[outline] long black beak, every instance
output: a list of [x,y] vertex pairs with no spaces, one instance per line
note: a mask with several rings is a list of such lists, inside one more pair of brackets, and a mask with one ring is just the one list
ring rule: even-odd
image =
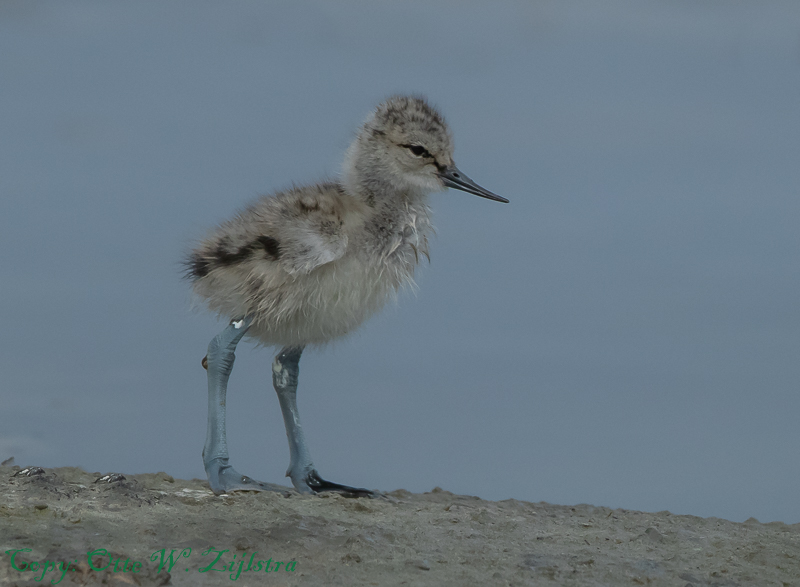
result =
[[442,180],[445,186],[463,191],[472,194],[492,200],[505,203],[509,203],[508,199],[493,193],[480,186],[463,173],[454,165],[451,166],[437,172],[438,175]]

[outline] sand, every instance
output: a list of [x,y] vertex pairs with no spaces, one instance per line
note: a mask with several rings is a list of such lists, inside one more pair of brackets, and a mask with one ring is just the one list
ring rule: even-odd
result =
[[345,499],[338,495],[302,496],[287,488],[286,493],[238,493],[215,497],[204,480],[179,480],[165,473],[130,475],[97,481],[102,475],[73,468],[40,469],[28,477],[18,466],[0,466],[0,586],[57,585],[305,585],[334,586],[433,585],[437,586],[518,585],[790,586],[800,584],[800,524],[732,522],[721,519],[614,509],[584,505],[566,506],[510,500],[491,502],[438,489],[420,495],[397,489],[381,499]]

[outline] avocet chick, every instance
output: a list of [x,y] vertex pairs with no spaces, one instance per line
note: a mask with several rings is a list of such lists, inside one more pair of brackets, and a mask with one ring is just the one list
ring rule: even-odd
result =
[[420,97],[393,96],[378,106],[367,118],[347,153],[341,180],[290,189],[260,199],[213,231],[189,256],[185,264],[195,292],[214,311],[230,319],[229,325],[211,341],[203,364],[208,372],[208,426],[203,458],[210,486],[216,494],[237,490],[281,490],[279,486],[256,481],[230,467],[225,432],[226,392],[238,342],[246,335],[265,345],[281,347],[273,363],[273,383],[279,399],[289,443],[290,463],[286,474],[300,493],[335,491],[350,497],[374,495],[369,491],[323,480],[314,467],[300,423],[296,400],[300,357],[306,345],[325,342],[347,334],[382,307],[402,285],[411,282],[421,256],[427,257],[431,226],[427,195],[450,187],[500,202],[509,201],[477,185],[454,165],[452,135],[441,114]]

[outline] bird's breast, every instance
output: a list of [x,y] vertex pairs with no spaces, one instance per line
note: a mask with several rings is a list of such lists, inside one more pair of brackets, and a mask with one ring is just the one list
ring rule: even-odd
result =
[[380,265],[385,269],[408,274],[406,278],[401,277],[398,286],[404,281],[413,277],[414,268],[422,256],[428,257],[428,238],[432,230],[428,206],[421,204],[413,205],[406,204],[400,207],[391,207],[377,213],[366,225],[361,239],[357,239],[354,248],[367,254],[372,264]]

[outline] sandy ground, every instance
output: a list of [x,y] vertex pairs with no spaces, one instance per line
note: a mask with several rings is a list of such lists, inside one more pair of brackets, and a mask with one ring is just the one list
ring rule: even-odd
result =
[[517,585],[800,586],[800,524],[733,522],[719,519],[603,508],[587,505],[565,506],[509,500],[494,503],[437,489],[421,495],[397,489],[382,499],[346,499],[337,495],[301,496],[287,489],[287,493],[247,493],[213,496],[204,480],[177,480],[164,473],[132,475],[120,480],[96,480],[102,476],[75,468],[40,469],[29,476],[20,473],[20,467],[0,466],[0,585],[296,585],[434,585],[438,586]]

